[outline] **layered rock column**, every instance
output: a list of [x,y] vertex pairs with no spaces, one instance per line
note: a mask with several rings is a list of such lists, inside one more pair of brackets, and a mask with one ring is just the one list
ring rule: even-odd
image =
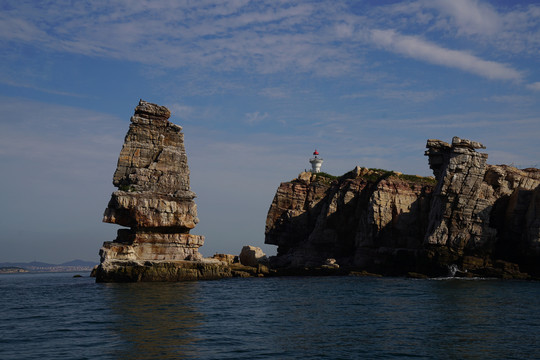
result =
[[[538,191],[540,180],[537,169],[520,170],[510,166],[486,164],[488,154],[476,152],[476,149],[486,149],[481,143],[454,137],[451,145],[439,140],[428,140],[426,154],[429,158],[429,163],[438,182],[432,202],[429,227],[425,239],[427,245],[442,245],[458,256],[469,253],[476,255],[491,255],[502,242],[504,234],[512,226],[511,218],[516,216],[520,219],[525,219],[525,212],[529,211],[529,221],[520,225],[529,230],[536,232],[536,219],[534,203],[531,199],[534,190]],[[533,243],[538,236],[532,236],[529,242]]]
[[[534,168],[521,170],[507,165],[486,165],[488,155],[475,150],[485,148],[481,143],[454,137],[451,145],[439,140],[428,140],[426,154],[429,158],[429,163],[438,182],[433,196],[428,230],[425,237],[425,245],[432,250],[439,263],[456,263],[465,271],[474,271],[493,268],[498,261],[511,261],[532,274],[538,274],[540,269],[537,263],[540,247],[540,212],[536,201],[540,186],[540,172]],[[517,266],[511,272],[519,274]],[[511,270],[503,269],[506,273]]]
[[484,153],[477,153],[475,149],[486,149],[483,145],[477,142],[453,137],[452,146],[440,140],[428,140],[426,154],[429,158],[429,163],[438,182],[434,194],[429,227],[425,239],[428,244],[443,244],[456,251],[462,251],[467,247],[477,247],[487,243],[495,236],[495,232],[489,226],[489,212],[491,204],[486,193],[486,189],[483,181],[486,170],[486,162],[488,155]]
[[[150,266],[156,262],[203,261],[198,249],[204,242],[204,236],[189,234],[198,222],[195,195],[190,189],[189,172],[181,127],[168,121],[171,112],[165,107],[149,103],[141,100],[136,108],[118,160],[118,165],[113,177],[113,183],[118,189],[112,195],[102,221],[127,227],[130,229],[120,229],[114,241],[104,243],[100,251],[101,262],[97,280],[115,279],[114,273],[124,272],[128,268],[132,270],[140,266]],[[177,280],[174,276],[169,279],[165,273],[163,280]],[[152,274],[152,280],[159,279],[159,274]],[[175,263],[172,268],[186,266]],[[134,272],[148,271],[140,268]],[[171,266],[165,270],[171,272]]]

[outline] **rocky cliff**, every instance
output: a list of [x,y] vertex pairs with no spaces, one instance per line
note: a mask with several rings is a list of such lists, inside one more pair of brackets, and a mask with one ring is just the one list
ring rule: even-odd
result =
[[442,263],[457,263],[462,270],[492,276],[522,277],[519,269],[535,276],[540,276],[540,212],[538,196],[540,189],[540,170],[531,168],[522,170],[507,165],[487,165],[486,160],[489,155],[475,151],[486,147],[479,143],[454,137],[451,145],[439,140],[428,140],[426,154],[437,181],[433,196],[428,229],[425,238],[425,244],[430,256]]
[[449,269],[458,269],[461,276],[529,277],[524,272],[540,277],[540,214],[539,201],[540,170],[487,165],[487,154],[475,151],[484,147],[479,143],[454,137],[451,145],[439,140],[428,140],[426,153],[435,178],[423,178],[374,169],[358,168],[336,179],[322,174],[303,173],[295,180],[280,185],[269,210],[266,223],[266,243],[279,246],[277,256],[271,259],[272,266],[278,268],[316,268],[328,263],[328,259],[335,259],[341,268],[358,269],[393,275],[412,273],[420,273],[432,276],[446,275]]
[[105,242],[100,250],[101,262],[96,272],[96,281],[150,281],[229,277],[231,271],[224,268],[220,262],[203,259],[197,249],[204,244],[204,236],[190,234],[190,230],[194,228],[198,222],[196,205],[194,201],[195,195],[190,189],[189,172],[181,127],[168,121],[171,112],[165,107],[149,103],[141,100],[136,108],[118,160],[118,165],[113,177],[113,184],[119,189],[113,193],[104,214],[103,221],[124,226],[130,229],[119,229],[117,237],[114,241]]

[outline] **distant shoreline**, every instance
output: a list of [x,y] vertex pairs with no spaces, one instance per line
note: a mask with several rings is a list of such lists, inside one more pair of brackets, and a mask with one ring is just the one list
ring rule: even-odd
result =
[[5,274],[24,273],[28,273],[29,271],[23,268],[19,267],[0,267],[0,274]]
[[8,262],[0,263],[0,274],[26,273],[29,272],[75,272],[79,271],[82,272],[91,271],[98,262],[94,262],[79,260],[74,260],[72,261],[60,264],[52,264],[34,261],[26,263],[22,262],[12,263]]

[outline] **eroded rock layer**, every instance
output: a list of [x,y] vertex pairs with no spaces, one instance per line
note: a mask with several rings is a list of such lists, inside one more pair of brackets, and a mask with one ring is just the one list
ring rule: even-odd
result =
[[266,223],[266,243],[278,245],[278,256],[271,259],[274,267],[290,267],[317,266],[325,263],[327,259],[336,259],[340,266],[370,266],[375,261],[372,251],[393,251],[397,249],[418,249],[422,247],[424,234],[427,228],[431,196],[434,182],[431,178],[412,177],[408,179],[395,173],[357,167],[352,171],[337,179],[331,179],[319,174],[303,173],[296,179],[291,182],[282,183],[278,189],[269,211]]
[[[216,278],[215,260],[209,268],[197,249],[204,244],[204,236],[188,234],[198,222],[196,205],[194,201],[195,195],[190,189],[189,172],[181,127],[168,121],[171,112],[165,107],[149,103],[141,100],[135,111],[118,160],[118,165],[113,177],[113,183],[118,189],[112,195],[102,221],[127,227],[131,229],[119,229],[116,240],[104,243],[100,251],[101,263],[96,274],[97,281],[115,281],[115,273],[118,281],[176,281],[185,273],[186,279],[205,278],[204,271],[213,268],[208,274],[209,278]],[[222,276],[230,276],[230,271],[222,269]],[[192,273],[195,269],[200,272],[196,277]],[[189,264],[190,271],[182,271],[187,265]],[[194,266],[189,261],[202,263]]]
[[535,201],[540,190],[540,170],[531,168],[522,170],[506,165],[487,165],[488,154],[478,153],[475,149],[486,149],[483,145],[476,142],[454,137],[451,144],[436,140],[428,140],[426,154],[429,158],[429,163],[438,182],[433,195],[429,226],[425,239],[426,247],[431,255],[443,263],[456,263],[465,271],[475,271],[486,276],[497,275],[523,277],[519,269],[540,277],[540,253],[539,249],[540,241],[538,205]]
[[525,278],[531,275],[540,277],[540,169],[521,170],[505,165],[494,166],[486,164],[487,154],[475,151],[486,147],[479,143],[455,137],[451,144],[438,140],[428,140],[426,154],[436,179],[408,176],[384,171],[358,168],[336,179],[304,172],[295,180],[280,184],[267,216],[265,243],[278,245],[278,255],[271,259],[272,266],[279,268],[321,267],[330,259],[336,259],[338,265],[386,274],[422,273],[434,276],[446,275],[449,269],[463,276],[489,276]]

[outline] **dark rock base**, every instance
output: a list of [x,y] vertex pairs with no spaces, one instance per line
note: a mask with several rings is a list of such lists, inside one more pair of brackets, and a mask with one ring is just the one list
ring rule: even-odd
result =
[[143,262],[127,261],[115,261],[105,264],[101,264],[97,267],[95,272],[96,282],[169,282],[182,281],[205,280],[213,280],[233,277],[230,267],[226,264],[222,263],[199,261],[147,261]]

